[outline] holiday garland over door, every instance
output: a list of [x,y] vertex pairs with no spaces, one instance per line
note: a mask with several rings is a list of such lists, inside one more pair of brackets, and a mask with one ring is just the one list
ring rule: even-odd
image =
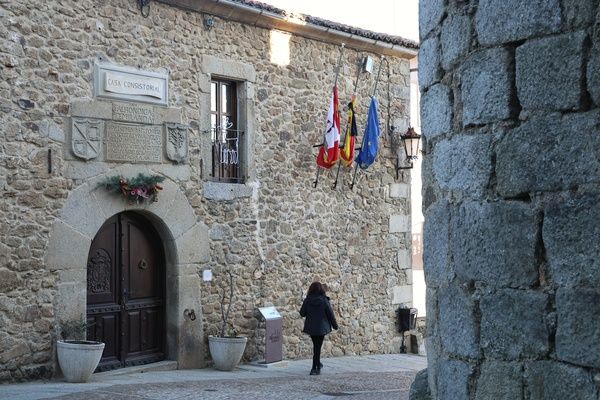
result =
[[136,178],[127,179],[121,176],[115,176],[109,177],[98,185],[103,186],[109,191],[120,194],[129,201],[134,202],[141,203],[148,200],[155,202],[158,201],[158,192],[163,188],[158,184],[163,181],[164,177],[156,175],[147,175],[140,173]]

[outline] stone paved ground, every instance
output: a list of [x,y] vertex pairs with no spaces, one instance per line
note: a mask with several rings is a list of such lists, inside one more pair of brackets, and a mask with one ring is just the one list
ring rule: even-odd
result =
[[347,399],[408,400],[409,388],[416,372],[406,371],[389,373],[368,373],[324,374],[320,376],[291,377],[232,380],[188,381],[187,382],[121,385],[57,397],[62,400],[86,400],[90,399],[105,400],[147,399],[158,400],[237,399],[251,400],[256,399],[300,400],[333,399]]
[[426,367],[426,358],[412,355],[389,354],[384,355],[340,357],[323,360],[325,366],[321,376],[309,376],[310,360],[286,361],[282,366],[266,368],[253,365],[244,365],[232,372],[223,372],[212,369],[138,372],[129,372],[134,370],[122,370],[115,372],[94,374],[90,382],[83,384],[69,384],[61,381],[37,382],[22,384],[0,385],[0,400],[27,400],[50,399],[73,400],[152,400],[241,399],[248,400],[259,399],[304,400],[347,399],[408,400],[409,387],[417,371]]

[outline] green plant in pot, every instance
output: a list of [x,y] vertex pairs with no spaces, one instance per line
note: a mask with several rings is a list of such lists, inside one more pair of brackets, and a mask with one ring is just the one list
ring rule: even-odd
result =
[[226,278],[220,286],[220,293],[221,297],[220,301],[221,321],[220,332],[218,336],[209,335],[209,350],[216,369],[226,371],[232,371],[239,363],[243,355],[247,341],[247,337],[237,336],[233,329],[231,334],[227,332],[227,327],[232,326],[229,322],[229,318],[232,305],[234,301],[234,276],[230,268],[226,272]]
[[64,321],[60,323],[60,335],[62,339],[57,341],[57,356],[59,365],[65,378],[69,382],[76,383],[87,382],[99,363],[105,346],[105,344],[101,342],[85,340],[86,332],[88,325],[85,321]]

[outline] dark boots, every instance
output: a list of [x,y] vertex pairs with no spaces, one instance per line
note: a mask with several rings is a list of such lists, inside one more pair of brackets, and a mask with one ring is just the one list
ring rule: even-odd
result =
[[316,368],[312,368],[310,372],[310,375],[320,375],[320,371],[323,367],[323,364],[319,362],[318,367]]

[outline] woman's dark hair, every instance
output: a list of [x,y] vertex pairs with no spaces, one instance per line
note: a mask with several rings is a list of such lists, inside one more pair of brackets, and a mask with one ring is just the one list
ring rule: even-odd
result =
[[313,294],[320,295],[325,295],[325,290],[323,286],[320,282],[313,282],[310,286],[307,293],[309,295]]

